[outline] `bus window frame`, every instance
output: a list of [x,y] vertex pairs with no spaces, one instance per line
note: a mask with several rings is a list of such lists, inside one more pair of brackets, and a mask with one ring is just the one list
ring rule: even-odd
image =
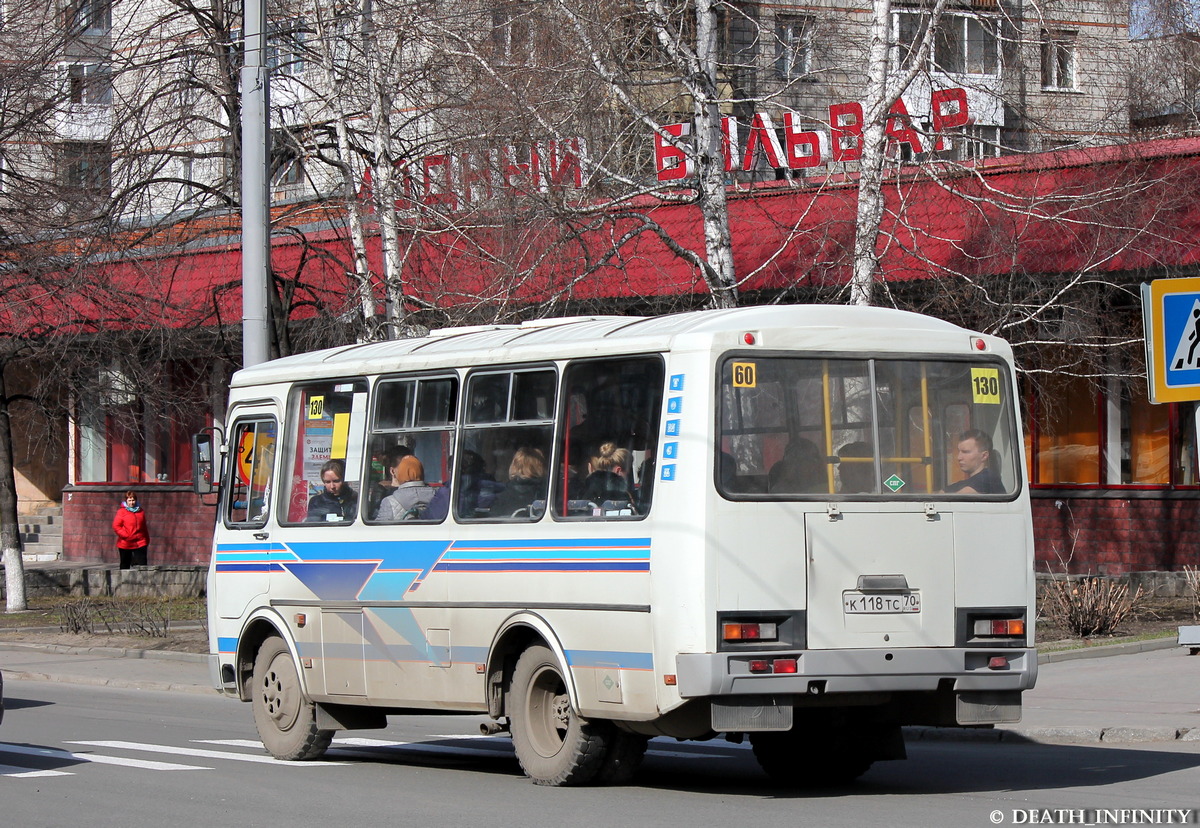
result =
[[[451,503],[450,512],[455,522],[466,524],[490,523],[505,524],[523,524],[540,522],[549,511],[548,500],[551,483],[550,472],[555,462],[555,444],[559,402],[561,395],[562,371],[559,362],[538,361],[527,363],[489,365],[469,369],[463,374],[460,392],[457,436],[455,445],[456,456],[452,471]],[[534,500],[529,504],[530,516],[526,519],[511,516],[499,517],[493,515],[465,516],[458,513],[461,466],[467,451],[467,434],[491,429],[540,428],[549,427],[549,449],[546,453],[546,493],[543,498]],[[551,403],[549,417],[542,420],[511,420],[515,409],[512,376],[521,373],[548,372],[552,374],[555,399]],[[469,422],[471,399],[471,385],[476,377],[506,375],[509,379],[504,420],[489,420],[485,422]],[[505,474],[504,483],[508,485],[507,468],[493,470],[492,475]]]
[[[385,435],[406,435],[422,433],[448,433],[450,438],[449,454],[450,458],[449,477],[440,488],[445,488],[447,497],[452,498],[456,479],[457,451],[466,383],[461,373],[455,369],[440,369],[407,373],[393,373],[377,376],[371,388],[371,397],[368,403],[368,417],[365,425],[362,488],[359,497],[359,519],[367,526],[428,525],[441,524],[451,517],[453,509],[448,508],[446,514],[438,518],[417,517],[398,521],[380,521],[365,512],[368,504],[367,491],[376,483],[370,482],[372,458],[376,452],[372,445],[376,438]],[[409,421],[415,423],[420,400],[420,382],[429,380],[451,380],[455,385],[453,397],[454,412],[452,418],[442,425],[430,426],[408,425]],[[376,428],[382,386],[393,383],[409,383],[414,383],[413,406],[406,424],[396,428]],[[384,469],[385,475],[391,472]]]
[[[225,464],[220,504],[221,522],[226,529],[249,530],[262,529],[269,524],[274,513],[273,499],[277,497],[277,484],[279,473],[279,445],[281,428],[278,418],[271,412],[249,412],[242,414],[231,412],[229,433],[230,437],[226,455],[229,459]],[[240,437],[240,429],[251,424],[269,424],[275,428],[275,442],[268,481],[265,487],[267,501],[259,519],[254,520],[234,521],[230,519],[236,489],[234,478],[238,473],[237,442]],[[248,486],[245,494],[249,499],[250,491]],[[247,508],[247,519],[250,513],[248,499]]]
[[[846,492],[782,493],[725,491],[721,481],[721,446],[724,435],[722,424],[723,405],[721,394],[725,366],[731,361],[739,359],[791,359],[844,361],[861,361],[867,363],[872,389],[872,411],[876,412],[877,398],[876,363],[957,363],[998,367],[1003,389],[1001,396],[1001,417],[1009,422],[1012,440],[1011,453],[1019,453],[1022,443],[1019,418],[1015,409],[1018,402],[1014,368],[997,354],[956,354],[917,352],[910,353],[876,352],[777,350],[750,351],[743,349],[732,349],[719,354],[714,361],[714,437],[712,486],[723,499],[734,502],[802,502],[859,500],[878,503],[902,502],[906,503],[945,500],[955,503],[968,502],[1010,502],[1017,499],[1027,486],[1026,471],[1018,456],[1004,460],[1016,479],[1012,491],[1000,494],[929,492],[896,493],[885,491],[864,493]],[[889,460],[874,452],[877,481],[882,487],[884,466]],[[872,445],[878,446],[880,426],[878,417],[873,415],[871,423]]]

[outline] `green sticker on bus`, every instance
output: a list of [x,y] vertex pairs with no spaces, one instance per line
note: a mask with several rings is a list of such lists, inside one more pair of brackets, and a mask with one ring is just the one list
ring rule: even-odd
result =
[[898,492],[905,484],[905,481],[901,478],[894,474],[887,479],[883,481],[884,485],[894,493]]

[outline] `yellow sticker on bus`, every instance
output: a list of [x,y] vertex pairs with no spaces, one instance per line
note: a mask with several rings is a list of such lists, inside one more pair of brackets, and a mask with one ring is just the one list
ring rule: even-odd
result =
[[999,370],[995,368],[971,368],[971,375],[973,402],[977,404],[1001,404]]
[[733,362],[732,367],[733,387],[752,388],[756,387],[756,364],[747,362]]

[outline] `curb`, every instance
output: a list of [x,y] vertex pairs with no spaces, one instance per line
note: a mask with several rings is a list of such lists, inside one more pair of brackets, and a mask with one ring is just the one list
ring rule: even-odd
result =
[[98,678],[63,675],[51,675],[42,673],[4,670],[3,674],[6,679],[13,681],[30,680],[115,688],[169,692],[184,692],[194,694],[217,694],[216,690],[210,687],[184,683],[175,683],[151,681],[135,681],[107,678]]
[[1058,650],[1038,653],[1038,663],[1043,664],[1067,661],[1147,652],[1175,648],[1179,646],[1174,636],[1108,645],[1085,646],[1073,649]]
[[36,644],[12,642],[2,642],[0,646],[0,650],[28,650],[66,654],[91,655],[119,658],[162,660],[198,663],[205,663],[209,660],[206,654],[166,650],[149,650],[130,648],[88,647],[75,647],[53,644]]

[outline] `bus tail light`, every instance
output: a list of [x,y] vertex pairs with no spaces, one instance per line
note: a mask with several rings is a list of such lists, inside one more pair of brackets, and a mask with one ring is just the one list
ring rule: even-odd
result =
[[997,637],[1023,637],[1026,631],[1024,619],[979,619],[975,621],[974,630],[976,636]]
[[799,662],[797,658],[753,658],[746,664],[751,673],[796,673],[800,672],[798,668]]
[[774,659],[772,663],[773,673],[787,673],[794,674],[798,672],[797,667],[797,659],[793,658],[783,658],[779,659]]
[[722,636],[724,641],[775,641],[777,637],[777,624],[772,622],[762,622],[740,623],[726,623],[722,625]]

